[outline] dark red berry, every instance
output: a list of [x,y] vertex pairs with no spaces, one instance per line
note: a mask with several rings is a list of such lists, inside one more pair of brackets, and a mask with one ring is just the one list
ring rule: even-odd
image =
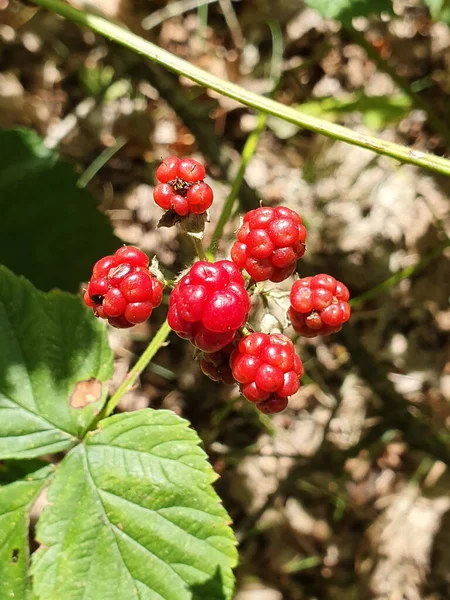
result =
[[182,337],[189,340],[200,349],[206,352],[214,352],[221,349],[232,341],[238,329],[245,323],[250,307],[250,300],[244,286],[244,280],[235,265],[229,261],[221,261],[214,263],[199,261],[193,265],[187,274],[181,278],[170,295],[168,319],[170,327]]
[[302,336],[311,338],[319,335],[324,336],[339,331],[344,323],[349,320],[351,312],[348,302],[350,295],[346,286],[329,275],[320,274],[313,277],[308,277],[300,279],[293,284],[290,294],[291,305],[288,311],[288,316],[295,331]]
[[210,186],[203,181],[206,175],[205,168],[198,162],[189,158],[180,159],[176,157],[171,157],[162,162],[156,172],[156,177],[160,183],[155,186],[153,194],[156,204],[165,210],[172,210],[182,218],[190,214],[203,214],[211,206],[213,199],[213,192]]
[[281,412],[286,409],[289,400],[285,397],[275,396],[271,396],[271,397],[256,404],[257,409],[261,412],[265,414],[272,414]]
[[231,343],[220,350],[212,353],[202,352],[200,360],[200,365],[202,372],[215,382],[222,382],[226,384],[232,384],[235,382],[229,362],[231,354],[236,347],[236,343]]
[[93,309],[96,316],[108,320],[111,325],[120,328],[127,328],[148,319],[154,307],[160,306],[164,284],[150,274],[148,266],[149,260],[146,254],[136,248],[129,246],[123,246],[112,256],[104,257],[95,264],[91,280],[84,295],[84,301],[87,306]]
[[262,412],[279,412],[287,406],[287,398],[298,391],[300,385],[299,379],[303,374],[302,362],[296,353],[292,341],[283,334],[274,334],[252,333],[242,338],[230,358],[230,363],[233,375],[240,387],[241,392],[250,402],[255,403]]
[[286,279],[294,272],[297,260],[301,258],[305,252],[306,230],[299,215],[287,207],[261,207],[246,214],[242,225],[237,234],[237,240],[234,244],[231,251],[231,257],[241,270],[245,270],[256,281],[270,280],[274,282],[280,282]]

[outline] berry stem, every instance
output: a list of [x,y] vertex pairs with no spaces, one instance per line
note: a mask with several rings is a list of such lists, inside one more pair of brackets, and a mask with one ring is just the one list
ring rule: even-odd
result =
[[199,259],[203,261],[207,261],[208,259],[204,250],[202,242],[199,238],[194,235],[192,235],[188,234],[188,236],[191,240],[194,246],[196,252]]
[[450,176],[450,160],[395,143],[373,136],[364,134],[307,114],[266,97],[259,95],[230,82],[223,80],[159,47],[124,28],[99,16],[82,12],[58,0],[31,0],[33,4],[50,10],[80,25],[89,27],[93,31],[142,55],[172,71],[247,106],[282,119],[299,127],[313,131],[322,135],[370,150],[380,155],[390,156],[400,162],[412,164]]
[[171,330],[166,319],[144,352],[130,371],[113,396],[109,400],[107,404],[96,420],[96,422],[112,414],[122,398],[133,386],[141,374],[165,342]]

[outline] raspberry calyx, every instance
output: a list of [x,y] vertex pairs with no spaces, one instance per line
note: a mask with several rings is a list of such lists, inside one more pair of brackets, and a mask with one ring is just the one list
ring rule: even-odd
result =
[[119,328],[128,328],[145,321],[149,318],[154,308],[161,304],[164,285],[161,281],[152,275],[149,270],[149,260],[146,254],[133,246],[123,246],[111,256],[107,256],[99,260],[94,266],[91,279],[84,294],[84,303],[92,309],[96,317],[107,319],[112,326]]
[[351,309],[348,303],[350,296],[348,289],[344,284],[327,274],[319,274],[312,277],[305,277],[294,282],[290,294],[290,301],[291,305],[288,311],[288,316],[296,333],[302,336],[310,338],[317,336],[325,336],[339,331],[344,323],[350,319]]

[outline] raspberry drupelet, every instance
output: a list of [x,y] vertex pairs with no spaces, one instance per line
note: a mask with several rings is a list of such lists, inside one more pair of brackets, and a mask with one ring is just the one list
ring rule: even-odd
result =
[[238,383],[242,394],[246,399],[255,404],[260,411],[267,414],[279,412],[285,409],[288,403],[288,397],[297,392],[300,386],[299,378],[303,375],[303,366],[301,360],[295,351],[293,343],[286,335],[278,334],[250,333],[241,340],[231,356],[230,361],[233,376]]
[[350,295],[346,286],[328,274],[320,274],[313,277],[308,277],[300,279],[293,284],[290,294],[290,301],[291,305],[288,311],[288,316],[296,333],[305,337],[325,336],[339,331],[344,323],[350,319],[351,310],[348,302]]
[[303,256],[305,251],[306,230],[299,215],[289,208],[281,206],[276,208],[266,207],[261,207],[248,212],[244,217],[242,225],[237,233],[237,240],[234,244],[231,251],[231,257],[241,270],[245,270],[256,281],[267,281],[280,282],[288,278],[294,272],[297,260]]
[[156,171],[156,177],[159,182],[154,189],[153,194],[155,203],[164,210],[171,210],[181,217],[185,217],[191,214],[202,214],[211,206],[213,199],[213,192],[210,186],[203,181],[206,175],[205,168],[197,161],[187,158],[181,159],[173,156],[164,160]]
[[237,266],[231,261],[223,260],[213,263],[199,261],[191,267],[187,274],[183,276],[172,291],[169,301],[168,321],[171,328],[182,338],[190,340],[192,344],[205,352],[217,352],[232,342],[238,329],[243,326],[246,321],[251,305],[249,297],[244,285],[244,279]]
[[164,284],[151,274],[148,267],[149,261],[147,255],[138,249],[130,246],[123,246],[113,255],[102,258],[94,266],[92,276],[84,295],[84,303],[93,310],[96,316],[107,320],[113,326],[119,328],[128,328],[145,321],[149,318],[154,308],[160,305],[162,299]]

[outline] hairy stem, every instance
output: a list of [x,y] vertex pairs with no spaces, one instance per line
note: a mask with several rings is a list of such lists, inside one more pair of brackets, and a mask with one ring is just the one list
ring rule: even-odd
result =
[[301,113],[295,109],[249,91],[237,85],[219,78],[197,67],[148,41],[113,23],[99,16],[81,12],[58,0],[31,0],[33,4],[46,8],[103,36],[153,61],[163,65],[168,69],[189,78],[199,84],[248,106],[317,133],[367,149],[382,155],[390,156],[400,162],[412,164],[450,176],[450,160],[410,148],[369,135],[363,134],[333,123]]

